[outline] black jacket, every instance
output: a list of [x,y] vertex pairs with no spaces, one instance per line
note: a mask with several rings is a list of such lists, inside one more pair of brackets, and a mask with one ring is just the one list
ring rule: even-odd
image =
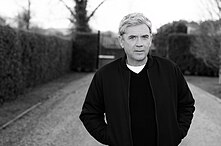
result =
[[[112,146],[132,146],[131,125],[129,106],[130,72],[125,64],[125,57],[112,62],[96,72],[87,93],[80,117],[81,120],[88,131],[95,139],[104,144]],[[155,113],[157,128],[157,146],[177,146],[186,135],[191,123],[193,117],[194,107],[194,100],[186,82],[178,67],[171,61],[158,57],[148,55],[147,74],[149,78],[155,104]],[[105,115],[106,117],[106,123],[105,120]]]

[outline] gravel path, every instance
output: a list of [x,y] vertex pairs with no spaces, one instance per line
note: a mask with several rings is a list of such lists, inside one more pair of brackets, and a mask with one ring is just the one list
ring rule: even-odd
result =
[[100,146],[92,137],[88,135],[78,117],[80,113],[81,107],[89,84],[91,80],[93,74],[90,74],[85,77],[81,79],[71,83],[56,93],[47,101],[15,123],[5,129],[0,131],[0,146]]
[[[80,121],[78,117],[80,113],[82,104],[87,90],[90,82],[92,78],[93,74],[88,74],[88,75],[67,85],[66,87],[60,90],[53,94],[51,98],[17,121],[5,129],[0,130],[0,146],[103,146],[97,142],[88,134]],[[193,123],[187,137],[183,140],[180,146],[219,146],[221,143],[221,113],[220,115],[221,108],[221,104],[220,100],[215,100],[216,98],[210,94],[190,84],[190,87],[196,100],[196,111],[194,115]]]
[[196,101],[196,110],[194,114],[194,118],[191,127],[187,136],[182,142],[179,146],[221,146],[221,100],[205,91],[201,89],[190,84],[189,85],[190,89],[191,88],[193,94]]

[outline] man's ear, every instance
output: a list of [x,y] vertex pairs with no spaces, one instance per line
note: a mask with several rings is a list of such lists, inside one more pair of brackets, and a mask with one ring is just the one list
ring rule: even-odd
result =
[[123,43],[124,42],[123,37],[122,35],[119,35],[118,39],[121,47],[124,48]]
[[150,39],[150,41],[149,48],[152,44],[152,40],[153,38],[151,34]]
[[149,46],[153,45],[152,44],[152,41],[151,39]]

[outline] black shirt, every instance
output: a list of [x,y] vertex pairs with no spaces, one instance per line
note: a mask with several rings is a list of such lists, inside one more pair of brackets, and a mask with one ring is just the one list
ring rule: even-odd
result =
[[141,72],[137,74],[131,71],[130,88],[130,103],[131,125],[133,142],[134,146],[155,146],[156,144],[156,124],[155,113],[153,96],[151,90],[150,84],[148,79],[146,65],[143,70]]

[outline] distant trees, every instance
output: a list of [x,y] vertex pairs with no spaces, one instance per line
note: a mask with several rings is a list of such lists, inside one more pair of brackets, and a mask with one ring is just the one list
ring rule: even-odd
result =
[[[184,58],[187,58],[186,63],[188,64],[182,65],[183,66],[188,65],[189,60],[192,66],[190,67],[193,69],[199,68],[199,67],[201,63],[201,68],[202,72],[198,71],[199,73],[203,73],[202,64],[205,64],[207,68],[214,70],[212,71],[213,72],[209,71],[210,73],[207,74],[213,75],[211,74],[217,75],[216,71],[219,67],[220,63],[219,63],[220,41],[221,39],[220,32],[221,34],[219,24],[221,20],[217,21],[208,20],[200,23],[181,21],[166,24],[159,28],[154,36],[153,42],[156,47],[156,53],[161,56],[168,57],[168,53],[172,51],[170,50],[176,48],[176,54],[178,58],[182,60],[182,62],[184,62]],[[185,50],[185,49],[189,51],[184,53],[191,53],[194,58],[200,60],[199,64],[194,65],[188,57],[181,58],[184,54],[183,50]],[[195,32],[194,34],[187,34],[187,27],[191,27],[194,26]],[[181,40],[180,42],[178,41]],[[189,41],[184,41],[187,40]],[[177,43],[172,43],[175,42]]]
[[168,39],[170,34],[175,33],[187,33],[187,25],[186,27],[187,22],[183,20],[179,20],[181,21],[174,21],[173,23],[169,23],[164,25],[158,29],[156,34],[154,35],[153,42],[155,46],[158,49],[156,50],[158,55],[166,57],[168,52]]
[[204,13],[205,13],[210,16],[211,19],[220,19],[221,17],[221,0],[200,0],[203,7]]
[[99,7],[103,4],[105,0],[104,0],[94,9],[90,15],[88,15],[86,8],[87,8],[87,4],[88,0],[73,0],[75,4],[75,6],[73,7],[68,6],[65,2],[64,0],[60,0],[65,6],[69,11],[71,13],[71,17],[69,19],[72,24],[73,24],[73,28],[77,31],[82,32],[90,32],[91,30],[90,25],[89,27],[89,22],[91,18],[95,13]]
[[210,16],[212,20],[217,19],[218,19],[217,24],[219,32],[219,34],[216,33],[216,35],[218,36],[219,48],[220,46],[219,50],[218,55],[219,53],[219,84],[221,84],[221,36],[220,38],[221,34],[220,32],[221,30],[221,0],[201,0],[201,2],[204,7],[204,12],[207,12]]
[[204,21],[199,24],[199,29],[201,33],[202,34],[203,34],[211,36],[215,35],[219,35],[220,32],[221,34],[220,30],[221,32],[220,26],[221,20],[206,20],[208,21]]
[[23,29],[29,30],[30,28],[31,13],[31,2],[32,1],[28,0],[28,3],[27,7],[23,7],[23,11],[18,14],[16,18],[18,24],[18,28]]
[[191,50],[197,58],[201,58],[203,61],[207,66],[212,67],[219,68],[219,61],[220,43],[220,38],[221,36],[216,33],[219,31],[218,23],[220,23],[221,22],[208,20],[209,21],[205,21],[199,24],[199,28],[200,34],[195,36],[195,39],[192,46]]

